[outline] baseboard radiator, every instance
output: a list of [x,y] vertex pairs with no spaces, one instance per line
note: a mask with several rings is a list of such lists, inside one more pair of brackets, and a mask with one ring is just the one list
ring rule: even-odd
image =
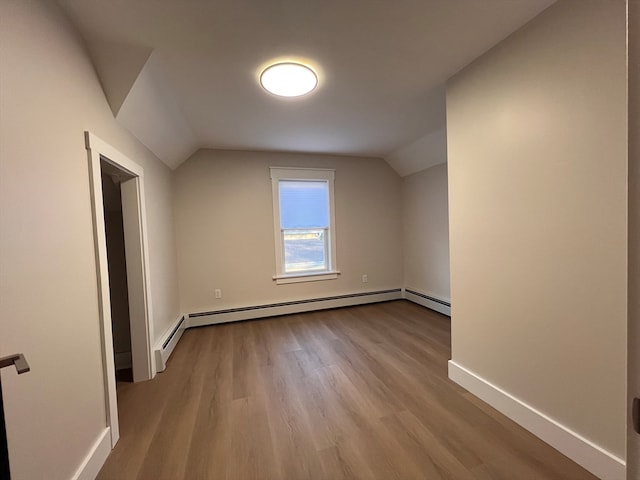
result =
[[389,301],[404,298],[450,316],[450,304],[443,300],[420,293],[414,290],[404,290],[400,288],[389,289],[366,292],[359,292],[348,294],[256,305],[197,312],[186,314],[177,320],[157,345],[155,351],[157,373],[165,370],[167,361],[185,329],[190,328],[239,321],[328,309]]
[[361,292],[350,294],[300,300],[259,305],[192,313],[189,314],[189,327],[193,327],[260,318],[297,313],[301,313],[313,310],[318,310],[350,306],[402,299],[402,288],[384,290],[368,292]]
[[187,315],[182,315],[167,332],[156,346],[155,350],[156,364],[156,371],[161,372],[165,370],[167,361],[181,337],[187,326]]
[[404,298],[450,317],[451,315],[451,303],[448,301],[407,288],[404,288]]

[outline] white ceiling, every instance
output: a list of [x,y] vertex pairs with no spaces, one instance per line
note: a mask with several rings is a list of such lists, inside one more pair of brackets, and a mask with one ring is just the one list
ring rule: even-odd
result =
[[[116,118],[173,169],[199,148],[292,151],[383,157],[403,176],[446,160],[445,108],[443,84],[449,77],[550,5],[552,0],[90,0],[58,0],[84,36]],[[320,86],[309,95],[296,99],[281,99],[263,92],[257,81],[260,69],[276,60],[303,60],[319,73]]]

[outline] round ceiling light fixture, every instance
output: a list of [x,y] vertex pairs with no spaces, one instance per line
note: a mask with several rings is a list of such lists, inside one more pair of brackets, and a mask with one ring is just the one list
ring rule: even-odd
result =
[[305,65],[299,63],[289,62],[283,62],[271,65],[263,70],[260,76],[260,83],[265,90],[275,95],[286,97],[295,97],[307,94],[315,89],[318,83],[318,79],[316,74],[312,69]]

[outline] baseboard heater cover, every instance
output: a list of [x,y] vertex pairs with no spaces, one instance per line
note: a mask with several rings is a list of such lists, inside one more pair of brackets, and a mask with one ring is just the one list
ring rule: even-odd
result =
[[156,362],[156,371],[161,372],[165,370],[167,361],[185,330],[187,326],[187,315],[182,315],[176,322],[173,328],[169,329],[167,334],[161,339],[161,343],[155,348]]
[[391,289],[369,292],[361,292],[349,294],[292,301],[225,309],[211,311],[191,313],[189,315],[189,327],[193,327],[228,322],[305,312],[311,310],[317,310],[394,300],[402,298],[402,288]]
[[446,301],[420,292],[410,289],[405,288],[404,290],[406,299],[431,309],[448,316],[451,316],[451,303]]

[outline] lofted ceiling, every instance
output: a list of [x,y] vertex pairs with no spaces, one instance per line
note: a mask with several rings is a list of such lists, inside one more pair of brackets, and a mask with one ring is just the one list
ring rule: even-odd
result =
[[[58,0],[85,39],[115,117],[170,167],[175,168],[199,148],[286,151],[384,157],[400,175],[406,175],[446,160],[444,81],[553,3],[555,0],[76,0]],[[296,99],[282,99],[266,93],[258,84],[260,69],[278,60],[302,60],[317,71],[320,84],[314,92]]]

